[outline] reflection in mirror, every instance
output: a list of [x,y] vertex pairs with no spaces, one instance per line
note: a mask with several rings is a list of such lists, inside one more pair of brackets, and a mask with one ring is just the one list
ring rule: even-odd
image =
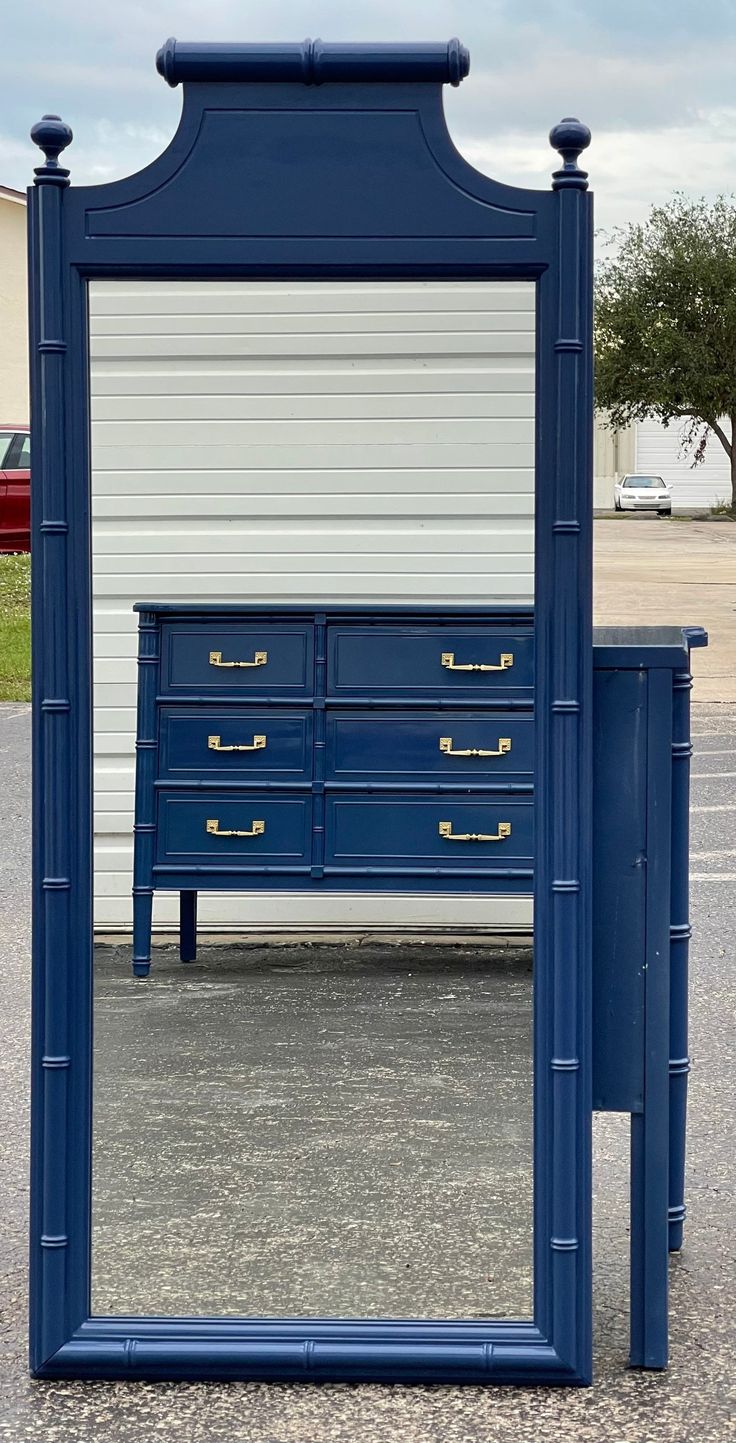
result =
[[[95,711],[95,931],[92,1301],[95,1313],[468,1318],[530,1315],[532,1296],[532,960],[527,940],[532,896],[532,620],[534,441],[534,285],[525,282],[129,281],[90,284]],[[385,618],[379,635],[373,606],[428,607],[422,626]],[[491,622],[452,622],[448,607],[500,606]],[[130,969],[134,835],[136,859],[136,972]],[[348,604],[366,608],[343,632],[329,618]],[[240,607],[263,607],[256,629]],[[304,611],[279,622],[278,604]]]
[[158,946],[150,980],[139,985],[130,977],[129,946],[98,946],[96,967],[94,1305],[100,1312],[463,1317],[530,1314],[531,978],[527,954],[477,948],[370,945],[267,947],[234,943],[202,947],[200,962],[184,968],[173,945]]

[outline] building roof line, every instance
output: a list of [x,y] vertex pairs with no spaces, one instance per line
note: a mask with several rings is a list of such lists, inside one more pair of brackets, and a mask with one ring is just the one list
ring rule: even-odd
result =
[[7,199],[15,203],[26,205],[26,196],[24,192],[4,185],[0,184],[0,198]]

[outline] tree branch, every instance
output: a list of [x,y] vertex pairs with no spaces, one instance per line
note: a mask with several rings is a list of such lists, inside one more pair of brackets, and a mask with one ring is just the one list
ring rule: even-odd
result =
[[705,424],[709,426],[719,439],[729,458],[732,458],[732,441],[729,441],[723,429],[717,421],[706,421]]

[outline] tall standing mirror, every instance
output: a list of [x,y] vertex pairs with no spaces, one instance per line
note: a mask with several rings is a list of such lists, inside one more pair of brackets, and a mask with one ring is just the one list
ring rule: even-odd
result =
[[34,1369],[88,1375],[584,1381],[590,1365],[589,984],[590,876],[590,207],[578,158],[590,135],[571,120],[552,132],[562,160],[549,193],[515,190],[479,175],[454,150],[442,118],[442,88],[468,73],[463,46],[185,46],[168,41],[156,61],[164,79],[185,89],[181,123],[169,149],[141,175],[98,188],[72,187],[58,157],[72,137],[58,117],[42,121],[31,239],[36,347],[37,821]]

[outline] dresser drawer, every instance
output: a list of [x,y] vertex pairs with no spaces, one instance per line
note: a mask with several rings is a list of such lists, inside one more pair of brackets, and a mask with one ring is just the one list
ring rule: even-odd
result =
[[502,696],[512,692],[530,695],[533,684],[533,635],[528,631],[457,624],[450,626],[393,626],[359,627],[335,626],[328,629],[328,669],[327,694],[332,696],[369,694],[377,697],[400,696]]
[[290,866],[311,862],[311,796],[275,797],[250,790],[242,793],[217,791],[209,795],[160,792],[158,804],[157,862],[183,865],[209,863],[215,871],[218,866],[247,865]]
[[327,713],[326,780],[350,783],[375,780],[395,781],[516,781],[531,782],[534,762],[534,723],[532,717],[497,713],[448,710],[438,714],[404,711],[353,711]]
[[505,799],[497,801],[479,797],[355,796],[328,796],[326,810],[325,863],[339,867],[387,866],[472,871],[479,869],[531,868],[533,851],[533,807],[531,802]]
[[263,695],[285,697],[311,694],[313,686],[313,629],[308,626],[243,622],[203,622],[162,627],[161,690],[172,694],[192,692],[208,695]]
[[297,781],[311,779],[313,714],[300,711],[279,711],[230,705],[217,708],[163,707],[160,712],[159,735],[160,757],[159,776],[183,779],[190,777],[247,780],[253,779]]

